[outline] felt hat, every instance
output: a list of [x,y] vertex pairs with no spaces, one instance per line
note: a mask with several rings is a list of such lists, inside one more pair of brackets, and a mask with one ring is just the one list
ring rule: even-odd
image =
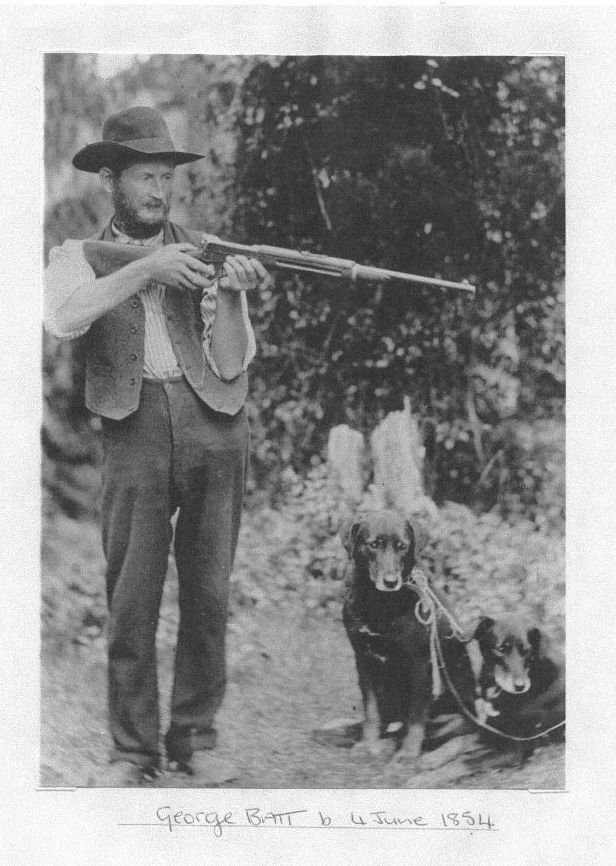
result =
[[73,165],[80,170],[90,172],[97,172],[104,166],[111,168],[128,165],[132,160],[141,161],[151,155],[152,159],[168,160],[175,165],[191,162],[203,158],[202,154],[179,151],[175,149],[166,123],[161,113],[155,109],[143,106],[136,106],[107,117],[103,127],[103,140],[86,146],[73,157]]

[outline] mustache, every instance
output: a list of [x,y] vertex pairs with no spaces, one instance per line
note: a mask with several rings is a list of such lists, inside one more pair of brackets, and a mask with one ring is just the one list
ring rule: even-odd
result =
[[[159,231],[168,217],[171,207],[171,201],[164,198],[155,198],[151,196],[135,206],[125,194],[122,187],[119,183],[114,186],[112,197],[114,208],[116,225],[133,238],[144,238],[151,237]],[[139,212],[142,207],[146,212],[142,214],[143,219],[139,217]],[[147,211],[152,210],[148,217]]]

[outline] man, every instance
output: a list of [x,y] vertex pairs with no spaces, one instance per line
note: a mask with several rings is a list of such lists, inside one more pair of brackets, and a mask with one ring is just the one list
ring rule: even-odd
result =
[[221,278],[189,253],[204,237],[168,221],[174,166],[202,158],[199,154],[176,151],[161,113],[149,107],[134,107],[107,118],[101,140],[82,149],[72,160],[77,169],[97,174],[113,201],[114,215],[97,239],[152,247],[154,252],[98,279],[82,255],[81,242],[68,241],[51,252],[46,275],[46,329],[61,340],[83,335],[87,345],[86,405],[102,419],[104,456],[101,516],[109,614],[109,712],[113,748],[110,767],[97,784],[115,786],[139,784],[156,776],[161,765],[155,636],[172,532],[171,518],[177,511],[174,550],[178,570],[180,617],[169,728],[163,741],[170,769],[196,776],[202,785],[233,779],[234,771],[216,758],[214,718],[225,692],[225,643],[228,585],[240,521],[248,446],[248,426],[243,406],[247,388],[245,371],[255,351],[254,337],[248,318],[245,292],[270,278],[260,262],[240,256],[227,258]]

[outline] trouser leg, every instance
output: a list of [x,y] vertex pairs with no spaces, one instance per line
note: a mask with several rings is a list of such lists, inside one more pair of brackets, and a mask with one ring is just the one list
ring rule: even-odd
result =
[[[188,394],[188,404],[181,407],[193,422],[192,427],[199,430],[199,443],[192,442],[189,447],[174,446],[174,479],[178,492],[180,505],[174,544],[175,556],[178,570],[180,617],[171,710],[171,727],[166,739],[168,756],[175,760],[187,760],[194,748],[213,748],[215,741],[214,718],[223,698],[226,682],[225,649],[229,581],[239,529],[245,481],[248,432],[244,415],[231,419],[214,415]],[[184,429],[188,419],[178,412],[178,422],[182,417]],[[192,416],[198,414],[200,425]]]
[[110,727],[114,745],[112,759],[128,759],[143,765],[157,760],[159,753],[159,712],[155,639],[163,586],[166,573],[171,535],[170,517],[172,510],[170,476],[172,452],[166,397],[162,389],[144,385],[140,407],[135,414],[120,422],[104,422],[105,456],[102,509],[103,543],[107,564],[107,591],[109,610],[109,658],[108,662]]

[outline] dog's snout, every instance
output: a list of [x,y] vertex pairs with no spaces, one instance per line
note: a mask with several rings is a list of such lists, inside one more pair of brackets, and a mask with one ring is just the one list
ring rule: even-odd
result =
[[390,575],[383,576],[383,582],[387,587],[391,588],[397,585],[399,581],[399,576],[395,574]]
[[502,690],[511,694],[522,694],[529,690],[531,683],[527,672],[519,670],[513,672],[509,666],[496,665],[494,669],[494,678],[496,683]]
[[399,573],[388,571],[383,572],[375,569],[372,579],[376,589],[382,592],[396,592],[400,590],[403,584],[402,578]]

